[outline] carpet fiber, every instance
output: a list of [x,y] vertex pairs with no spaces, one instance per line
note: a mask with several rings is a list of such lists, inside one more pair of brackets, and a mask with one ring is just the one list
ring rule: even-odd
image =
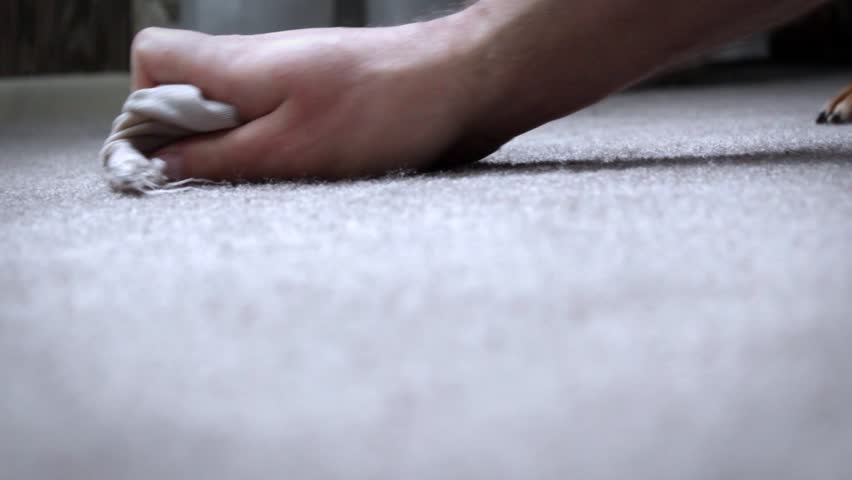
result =
[[852,127],[817,127],[813,121],[823,101],[852,78],[851,72],[626,93],[521,137],[483,164],[448,173],[337,183],[281,183],[219,187],[149,198],[130,198],[111,193],[101,176],[96,154],[126,94],[126,77],[112,76],[3,80],[0,92],[0,479],[184,478],[555,479],[693,478],[852,479]]

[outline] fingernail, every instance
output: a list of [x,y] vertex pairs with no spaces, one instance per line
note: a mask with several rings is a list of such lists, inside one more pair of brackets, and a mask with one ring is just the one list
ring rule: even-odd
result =
[[183,159],[181,155],[175,152],[167,152],[159,155],[156,157],[165,162],[166,166],[165,171],[166,176],[171,180],[182,180],[184,176],[183,167]]

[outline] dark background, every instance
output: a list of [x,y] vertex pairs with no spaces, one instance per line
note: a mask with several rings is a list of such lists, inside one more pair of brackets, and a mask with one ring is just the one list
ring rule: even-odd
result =
[[129,43],[133,33],[131,26],[131,0],[1,0],[0,5],[0,75],[11,75],[89,71],[122,70],[129,68]]
[[[127,70],[129,63],[129,47],[133,34],[146,23],[137,0],[3,0],[0,4],[0,76]],[[852,64],[852,0],[836,0],[806,17],[770,33],[770,56],[764,60],[775,62],[834,64]],[[331,23],[346,26],[362,26],[369,21],[367,0],[336,0]],[[161,0],[161,4],[174,21],[178,21],[181,12],[175,0]]]

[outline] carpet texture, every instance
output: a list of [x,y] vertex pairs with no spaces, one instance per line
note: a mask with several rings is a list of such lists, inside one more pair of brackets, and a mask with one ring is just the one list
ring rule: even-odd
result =
[[814,117],[824,101],[852,78],[850,72],[735,82],[711,86],[629,92],[521,137],[483,164],[449,173],[337,183],[282,183],[209,188],[150,198],[128,198],[112,193],[101,178],[96,154],[126,94],[126,76],[0,80],[0,479],[178,478],[553,479],[693,478],[852,479],[852,127],[815,126]]

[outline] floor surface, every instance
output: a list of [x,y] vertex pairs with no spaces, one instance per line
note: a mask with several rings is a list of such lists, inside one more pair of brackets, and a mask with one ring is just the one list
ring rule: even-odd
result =
[[521,137],[483,164],[451,173],[401,176],[345,183],[285,183],[206,188],[183,194],[131,199],[111,193],[100,176],[96,153],[126,92],[126,77],[114,76],[0,80],[0,479],[298,478],[433,479],[717,479],[721,478],[852,479],[852,127],[816,126],[813,121],[823,101],[852,78],[849,72],[627,93]]

